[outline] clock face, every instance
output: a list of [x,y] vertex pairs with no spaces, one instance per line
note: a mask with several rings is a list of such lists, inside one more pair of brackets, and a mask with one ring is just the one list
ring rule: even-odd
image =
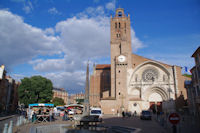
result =
[[121,62],[125,62],[126,58],[124,55],[120,55],[118,58],[118,61]]

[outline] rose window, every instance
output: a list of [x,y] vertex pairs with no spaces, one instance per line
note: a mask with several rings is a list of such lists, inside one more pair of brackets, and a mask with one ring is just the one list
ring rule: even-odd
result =
[[149,68],[145,70],[144,71],[142,75],[143,81],[148,81],[146,82],[151,81],[156,81],[154,80],[158,78],[158,71],[156,69],[152,68]]

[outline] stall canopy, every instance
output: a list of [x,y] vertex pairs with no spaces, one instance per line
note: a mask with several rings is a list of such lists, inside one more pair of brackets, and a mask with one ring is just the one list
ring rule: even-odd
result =
[[43,107],[41,106],[46,107],[54,107],[54,104],[44,103],[35,103],[33,104],[29,104],[29,107],[34,107],[38,106]]

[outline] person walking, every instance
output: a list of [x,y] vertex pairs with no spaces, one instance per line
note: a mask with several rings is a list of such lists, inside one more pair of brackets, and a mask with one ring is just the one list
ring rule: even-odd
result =
[[135,110],[134,112],[134,117],[138,116],[137,115],[137,112]]
[[122,111],[122,117],[125,118],[125,113],[126,112]]
[[50,122],[52,122],[53,113],[52,109],[50,109],[49,116],[50,120],[49,118]]

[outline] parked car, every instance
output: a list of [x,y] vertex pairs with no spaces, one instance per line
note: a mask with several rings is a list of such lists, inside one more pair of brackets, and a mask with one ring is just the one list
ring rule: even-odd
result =
[[91,108],[90,111],[90,115],[99,115],[97,116],[102,117],[102,113],[101,108]]
[[140,117],[140,119],[145,120],[151,120],[152,116],[150,111],[146,110],[142,110]]
[[102,120],[102,116],[103,116],[101,108],[92,108],[94,107],[90,108],[90,116],[98,116],[98,118],[101,122]]

